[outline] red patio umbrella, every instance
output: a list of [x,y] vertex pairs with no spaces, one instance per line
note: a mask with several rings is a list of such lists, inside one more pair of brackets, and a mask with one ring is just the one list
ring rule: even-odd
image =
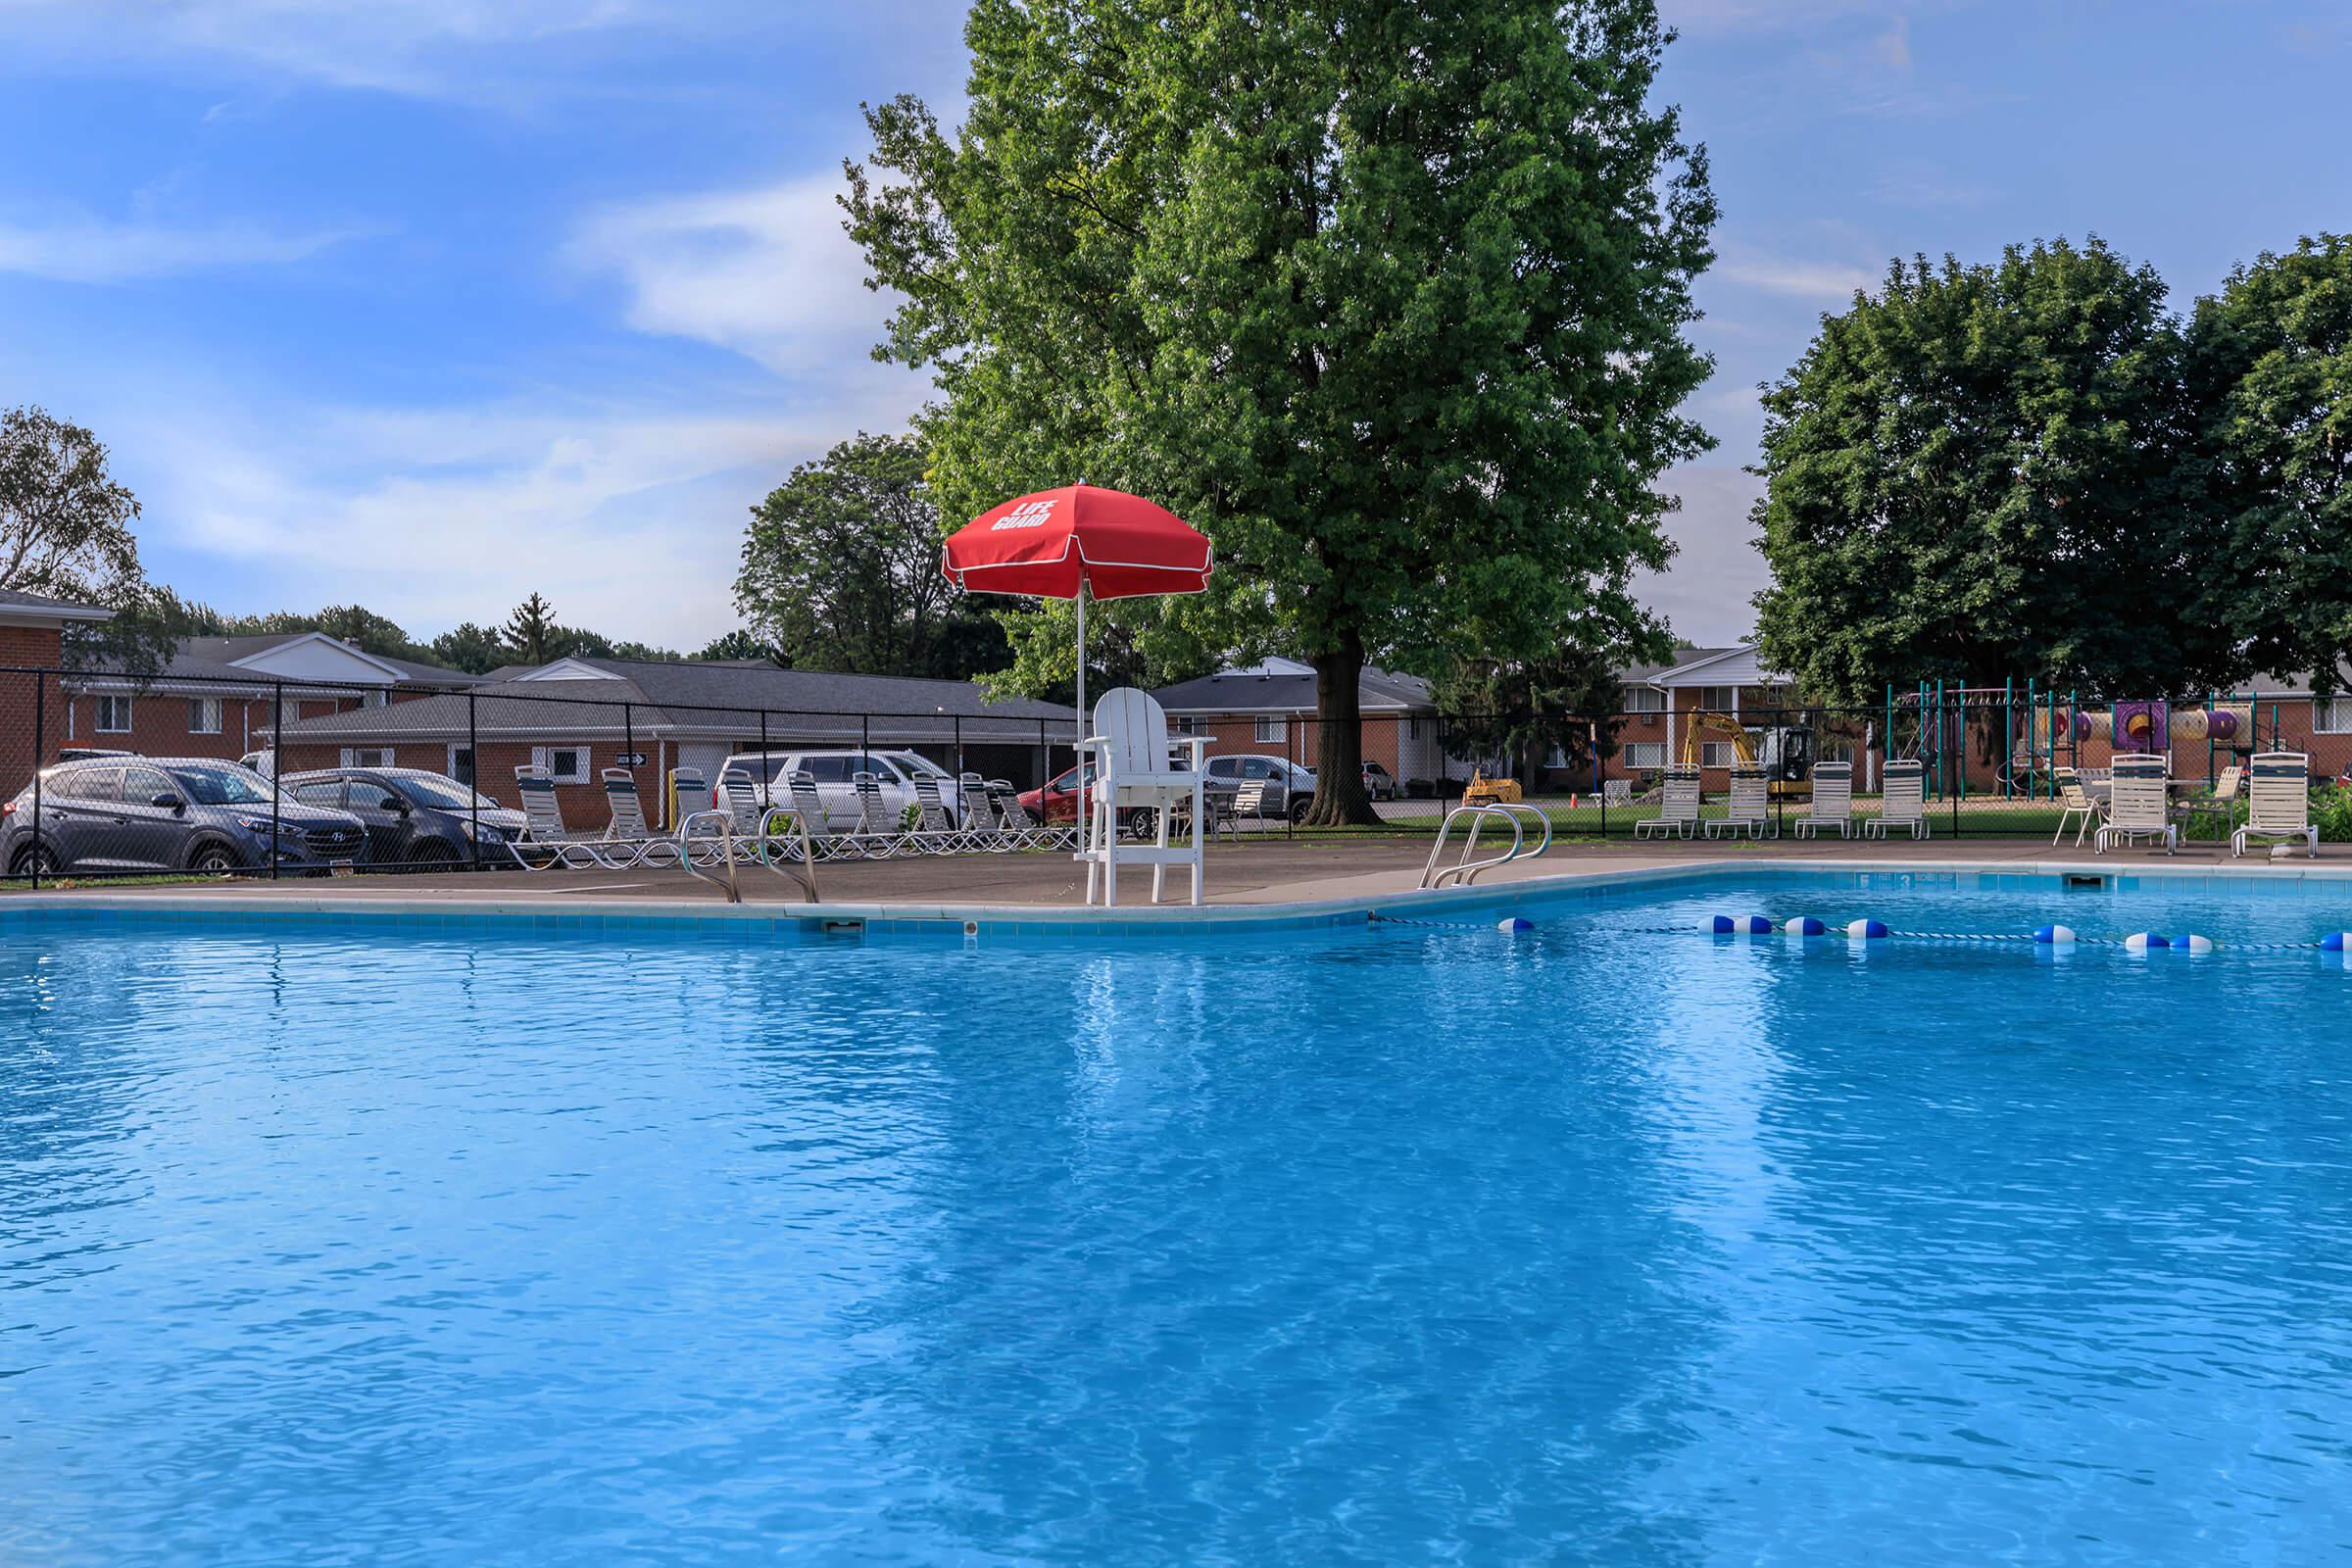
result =
[[1078,611],[1078,710],[1081,740],[1087,725],[1084,650],[1086,599],[1103,599],[1204,591],[1213,566],[1208,539],[1157,504],[1125,492],[1081,483],[1023,496],[996,507],[953,533],[943,547],[943,572],[967,592],[1076,600]]

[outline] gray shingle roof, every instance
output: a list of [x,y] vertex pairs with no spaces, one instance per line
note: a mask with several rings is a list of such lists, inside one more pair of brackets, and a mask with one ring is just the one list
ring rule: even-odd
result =
[[[1158,689],[1153,695],[1171,712],[1202,713],[1274,711],[1296,713],[1316,710],[1316,676],[1311,672],[1221,671],[1211,675]],[[1359,703],[1366,713],[1434,711],[1427,683],[1418,677],[1367,667],[1359,677]]]
[[759,742],[763,733],[769,744],[871,741],[877,744],[966,741],[1026,742],[1044,735],[1058,742],[1075,726],[1075,711],[1066,706],[1019,698],[991,704],[973,683],[777,669],[762,665],[597,660],[580,662],[612,671],[613,678],[487,681],[465,693],[416,698],[286,724],[287,743],[461,739],[470,731],[486,740],[529,737],[544,742],[614,736]]
[[30,612],[54,612],[63,619],[110,619],[113,612],[96,607],[14,589],[0,588],[0,611]]

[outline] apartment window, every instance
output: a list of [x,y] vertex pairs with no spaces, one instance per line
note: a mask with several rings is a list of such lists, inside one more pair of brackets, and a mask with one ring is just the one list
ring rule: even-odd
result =
[[534,765],[547,771],[553,782],[560,784],[585,784],[591,781],[588,748],[582,746],[534,747],[532,755]]
[[99,695],[95,699],[96,716],[95,729],[98,734],[128,734],[132,727],[132,699],[127,696]]
[[362,701],[364,707],[376,708],[389,706],[389,690],[384,688],[376,688],[364,693]]
[[1629,713],[1656,713],[1664,710],[1666,694],[1660,689],[1645,685],[1623,687],[1622,700],[1622,710]]
[[340,755],[342,767],[387,768],[395,765],[393,749],[388,748],[343,748]]
[[447,770],[450,777],[466,786],[471,787],[475,784],[472,748],[460,744],[452,744],[448,749]]
[[1288,718],[1276,716],[1259,716],[1255,722],[1255,741],[1261,745],[1282,744],[1288,741]]
[[1703,743],[1701,751],[1701,765],[1710,768],[1729,768],[1738,760],[1736,745],[1727,741],[1711,741]]
[[2328,699],[2314,699],[2314,728],[2317,733],[2329,734],[2352,734],[2352,697],[2339,696]]
[[1631,770],[1656,770],[1665,767],[1665,746],[1663,741],[1639,741],[1628,743],[1623,749],[1624,765]]
[[1735,686],[1712,686],[1699,689],[1699,707],[1704,710],[1728,713],[1737,713],[1739,706],[1739,689]]
[[1181,715],[1173,718],[1174,732],[1179,735],[1188,736],[1200,735],[1203,733],[1201,722],[1197,716]]
[[215,699],[191,699],[189,703],[189,733],[203,735],[219,735],[222,729],[222,700]]

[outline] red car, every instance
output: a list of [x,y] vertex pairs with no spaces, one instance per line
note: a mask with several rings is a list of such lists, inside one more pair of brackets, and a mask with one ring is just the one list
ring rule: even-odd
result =
[[[1018,795],[1019,805],[1033,816],[1047,823],[1078,821],[1081,808],[1077,766],[1063,772],[1040,789],[1032,789]],[[1095,777],[1094,763],[1086,765],[1085,782],[1090,787]],[[1085,804],[1091,805],[1091,795]]]

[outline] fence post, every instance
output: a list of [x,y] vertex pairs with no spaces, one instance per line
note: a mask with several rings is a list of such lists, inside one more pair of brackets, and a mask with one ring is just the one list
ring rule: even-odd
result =
[[956,770],[959,780],[965,771],[965,760],[960,725],[960,714],[953,715],[953,740],[956,762]]
[[270,879],[274,882],[279,878],[279,857],[281,781],[284,769],[285,752],[283,737],[283,682],[278,680],[272,686],[271,763],[271,815]]
[[27,863],[31,872],[33,890],[39,891],[42,851],[40,839],[45,825],[42,812],[42,776],[46,756],[45,715],[47,672],[36,672],[35,731],[32,832]]
[[[622,704],[624,732],[623,743],[623,765],[629,772],[632,782],[637,778],[637,766],[634,743],[633,720],[633,704],[625,700]],[[642,814],[642,801],[639,808]]]
[[468,852],[470,866],[479,870],[479,816],[481,793],[480,761],[478,745],[477,695],[470,687],[467,691],[467,741],[469,807],[471,828]]
[[860,713],[860,760],[862,765],[866,754],[870,752],[870,715]]

